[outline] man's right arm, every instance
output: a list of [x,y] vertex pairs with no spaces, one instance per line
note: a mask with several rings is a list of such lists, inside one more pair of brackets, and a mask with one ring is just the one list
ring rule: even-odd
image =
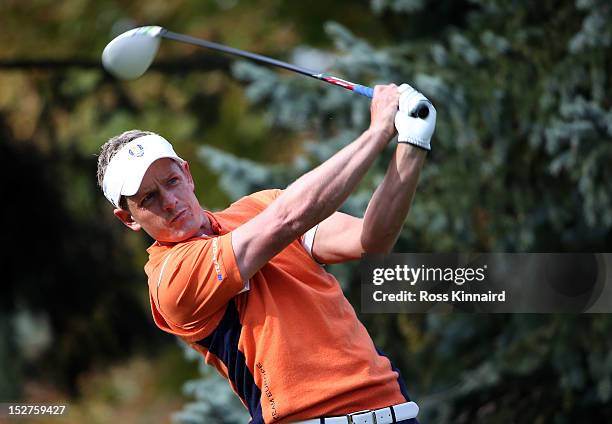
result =
[[371,108],[371,126],[362,135],[315,169],[305,174],[284,190],[282,194],[261,213],[232,232],[232,245],[239,270],[243,280],[249,279],[263,266],[284,248],[312,227],[327,218],[339,208],[361,180],[379,154],[395,134],[394,119],[397,108],[399,94],[394,84],[386,86],[376,86]]

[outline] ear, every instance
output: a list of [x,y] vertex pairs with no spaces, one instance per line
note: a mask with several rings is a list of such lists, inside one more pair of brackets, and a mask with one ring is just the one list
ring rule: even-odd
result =
[[131,215],[129,211],[119,208],[115,208],[113,212],[116,217],[121,221],[129,228],[134,231],[138,231],[141,230],[141,225],[136,222]]
[[187,179],[189,184],[191,187],[192,191],[195,190],[195,187],[192,175],[191,175],[188,162],[186,161],[182,161],[184,162],[180,165]]

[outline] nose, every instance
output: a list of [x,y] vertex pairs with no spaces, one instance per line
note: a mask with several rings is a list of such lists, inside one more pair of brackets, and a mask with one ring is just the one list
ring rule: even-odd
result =
[[161,194],[162,206],[164,210],[169,211],[175,209],[177,203],[177,199],[175,195],[170,191],[166,190],[161,190]]

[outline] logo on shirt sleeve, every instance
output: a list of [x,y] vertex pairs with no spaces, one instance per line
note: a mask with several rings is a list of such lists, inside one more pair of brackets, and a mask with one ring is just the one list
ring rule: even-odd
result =
[[217,274],[217,278],[219,282],[223,280],[223,275],[222,275],[220,266],[218,260],[218,237],[217,237],[213,239],[212,246],[212,258],[214,267]]

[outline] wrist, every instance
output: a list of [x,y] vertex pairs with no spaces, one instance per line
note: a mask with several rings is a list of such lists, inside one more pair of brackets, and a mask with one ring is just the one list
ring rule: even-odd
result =
[[427,151],[421,148],[408,144],[398,144],[394,156],[394,168],[400,185],[404,185],[419,174],[427,159]]
[[403,145],[409,145],[426,152],[431,151],[431,146],[429,140],[424,140],[408,136],[408,137],[404,136],[404,137],[399,136],[397,143],[399,145],[405,144]]
[[396,151],[403,157],[408,158],[425,158],[430,151],[419,146],[414,144],[406,143],[397,143]]
[[389,143],[389,141],[395,136],[395,131],[392,127],[392,129],[385,128],[381,126],[371,126],[364,132],[368,135],[373,138],[374,138],[385,146]]

